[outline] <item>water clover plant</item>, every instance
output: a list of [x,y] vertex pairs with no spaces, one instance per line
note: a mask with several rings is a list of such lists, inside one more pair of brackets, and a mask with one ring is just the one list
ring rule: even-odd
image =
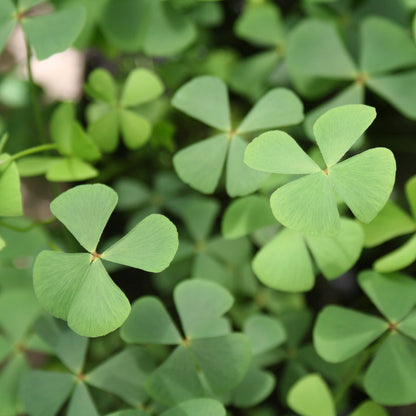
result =
[[385,148],[373,148],[340,162],[345,154],[371,124],[376,116],[374,108],[363,105],[346,105],[329,110],[318,119],[314,125],[314,135],[327,167],[322,169],[305,153],[292,137],[282,131],[272,131],[264,133],[252,141],[247,147],[244,160],[249,167],[265,172],[302,175],[301,179],[296,179],[277,189],[270,198],[271,208],[276,219],[286,227],[313,236],[336,236],[340,230],[340,218],[337,206],[336,195],[340,197],[359,220],[366,223],[370,222],[385,205],[393,188],[396,166],[394,157],[391,151]]
[[17,24],[20,24],[29,43],[35,51],[36,55],[39,60],[45,59],[56,53],[61,52],[68,48],[73,43],[80,32],[84,24],[86,15],[84,7],[80,5],[74,5],[57,10],[47,14],[36,16],[31,15],[32,8],[43,1],[41,0],[21,0],[14,2],[11,0],[2,0],[0,7],[0,52],[3,50],[13,30]]
[[227,87],[220,79],[210,76],[202,76],[193,79],[180,88],[175,94],[172,101],[172,105],[190,116],[222,132],[221,133],[197,143],[192,144],[176,153],[173,160],[174,166],[178,175],[184,182],[201,192],[209,194],[214,192],[219,182],[225,164],[225,186],[227,193],[231,196],[241,196],[252,192],[259,188],[268,175],[251,169],[244,164],[243,159],[247,143],[241,136],[247,133],[278,127],[293,125],[303,121],[303,106],[294,93],[284,88],[278,88],[270,91],[262,97],[241,122],[237,128],[232,127]]
[[135,69],[129,73],[120,93],[111,74],[102,67],[93,71],[89,76],[85,89],[90,96],[100,104],[97,112],[91,118],[88,128],[88,132],[103,152],[113,152],[118,147],[120,132],[125,145],[130,149],[136,149],[144,145],[150,137],[152,130],[152,125],[147,119],[132,109],[157,98],[163,93],[164,88],[159,78],[150,70],[143,68]]
[[213,282],[197,279],[193,279],[179,283],[174,290],[174,302],[182,325],[182,331],[178,329],[162,302],[156,297],[146,296],[137,300],[133,305],[131,314],[121,329],[121,336],[127,343],[172,345],[176,348],[161,365],[151,374],[147,384],[147,388],[151,396],[164,404],[171,405],[194,398],[224,394],[229,392],[241,382],[247,371],[251,360],[251,349],[249,340],[244,334],[231,332],[230,323],[223,316],[232,306],[233,298],[226,289]]
[[112,281],[103,264],[104,260],[152,272],[159,272],[166,268],[176,253],[178,242],[176,227],[165,217],[158,214],[150,215],[138,224],[127,234],[102,253],[96,252],[101,235],[108,220],[117,203],[117,193],[107,186],[99,184],[81,185],[64,192],[51,203],[51,211],[65,226],[88,253],[65,253],[53,251],[44,251],[39,254],[34,264],[34,286],[36,294],[41,304],[48,312],[57,317],[68,321],[69,326],[80,335],[95,337],[104,335],[120,327],[130,313],[130,303],[124,294]]
[[363,386],[366,392],[377,403],[388,405],[401,405],[414,402],[416,397],[416,384],[413,375],[416,369],[416,332],[415,328],[416,282],[411,277],[401,274],[382,275],[371,270],[360,273],[358,281],[361,288],[383,315],[383,319],[378,317],[335,305],[328,306],[320,313],[316,322],[313,334],[315,348],[320,356],[329,362],[341,362],[363,351],[363,356],[356,370],[359,372],[371,358],[371,363],[365,371]]
[[[90,392],[90,387],[94,387],[108,392],[115,395],[128,405],[135,406],[141,406],[148,398],[144,385],[147,375],[155,368],[151,355],[141,347],[130,347],[118,353],[92,369],[84,370],[88,345],[88,339],[78,335],[69,329],[65,323],[49,317],[42,317],[36,324],[36,331],[40,338],[48,345],[51,350],[61,361],[64,367],[63,371],[37,370],[31,370],[24,375],[20,388],[20,394],[26,409],[32,416],[53,416],[58,414],[65,402],[69,401],[66,412],[66,416],[75,416],[83,414],[93,416],[99,416],[99,411]],[[116,377],[118,382],[114,383]]]
[[[365,245],[368,247],[374,247],[396,237],[405,235],[416,232],[416,176],[414,176],[406,182],[405,192],[412,216],[409,215],[393,202],[389,201],[384,208],[373,221],[368,224],[364,224],[365,238]],[[374,263],[374,269],[381,273],[390,273],[404,268],[412,264],[416,259],[416,236],[414,235],[400,247],[376,260]]]

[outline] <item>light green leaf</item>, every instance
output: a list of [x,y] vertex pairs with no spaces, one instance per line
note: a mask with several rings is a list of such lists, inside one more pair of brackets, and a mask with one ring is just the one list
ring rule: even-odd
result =
[[75,388],[68,406],[67,416],[99,416],[96,407],[90,394],[84,382],[82,382],[77,384]]
[[163,92],[164,88],[161,81],[157,75],[145,68],[139,68],[130,72],[124,86],[121,97],[121,105],[125,107],[135,106],[158,98]]
[[93,98],[97,100],[101,100],[110,104],[114,104],[116,101],[116,96],[117,92],[115,83],[113,78],[109,71],[103,68],[98,68],[92,71],[88,77],[88,82],[85,87],[88,94]]
[[228,194],[232,197],[244,195],[251,193],[258,189],[267,178],[268,174],[254,170],[247,166],[244,162],[244,155],[247,145],[247,143],[240,137],[236,135],[231,139],[226,167],[226,189]]
[[319,118],[322,115],[331,109],[341,106],[354,104],[360,104],[364,103],[364,93],[365,89],[363,85],[358,83],[354,83],[349,86],[333,97],[326,101],[322,104],[316,107],[307,114],[305,120],[304,124],[305,132],[310,139],[314,139],[313,127],[315,123]]
[[271,196],[270,201],[273,214],[277,220],[287,227],[303,233],[316,236],[320,235],[333,236],[339,232],[340,226],[340,221],[335,196],[327,177],[324,172],[318,172],[293,181],[279,188]]
[[81,185],[73,188],[63,193],[53,200],[50,207],[52,212],[66,227],[87,251],[92,252],[96,249],[102,233],[107,222],[117,203],[118,197],[115,191],[106,185],[98,184],[92,185]]
[[143,117],[129,110],[119,110],[119,120],[120,126],[122,133],[124,142],[127,148],[134,150],[144,145],[150,137],[152,129],[151,123]]
[[275,378],[272,373],[260,370],[251,365],[244,378],[232,392],[232,400],[235,405],[240,408],[252,407],[260,403],[268,397],[272,392],[276,383]]
[[282,324],[278,320],[266,315],[254,314],[249,317],[244,324],[243,331],[249,339],[252,347],[252,351],[253,355],[260,354],[270,350],[282,344],[286,339],[286,332]]
[[180,52],[191,44],[195,40],[197,33],[196,28],[192,22],[183,14],[178,12],[167,2],[157,0],[148,2],[149,8],[146,34],[143,40],[143,49],[145,54],[153,56],[170,56]]
[[58,372],[38,371],[32,371],[25,375],[21,384],[20,393],[27,412],[33,416],[55,416],[59,410],[67,399],[75,383],[75,377],[71,374]]
[[416,398],[416,380],[414,376],[416,369],[416,346],[415,342],[396,332],[391,334],[378,350],[374,359],[370,365],[364,378],[364,387],[367,393],[373,400],[380,404],[394,406],[410,404],[415,402]]
[[406,316],[402,321],[398,323],[397,328],[399,328],[399,331],[404,334],[416,340],[416,311],[414,310]]
[[33,18],[25,19],[21,23],[30,45],[34,48],[36,55],[39,60],[45,59],[56,53],[62,52],[71,46],[80,32],[86,20],[86,12],[84,7],[80,5],[76,5],[56,11],[46,15],[37,16]]
[[343,307],[330,305],[326,307],[318,316],[313,333],[314,345],[319,355],[326,360],[330,362],[341,362],[353,356],[365,348],[382,334],[388,328],[388,324],[379,318],[351,310]]
[[222,416],[226,416],[226,411],[221,403],[215,400],[211,399],[199,398],[201,399],[195,399],[183,402],[168,410],[162,413],[161,416]]
[[374,120],[376,116],[376,110],[372,107],[360,104],[351,104],[331,109],[323,114],[316,122],[313,128],[313,132],[321,152],[328,166],[331,166],[337,163],[360,137],[371,124]]
[[149,416],[148,412],[143,410],[137,409],[128,409],[126,410],[122,410],[114,412],[110,413],[112,414],[108,414],[105,416]]
[[413,176],[406,182],[405,189],[406,196],[413,216],[416,221],[416,176]]
[[340,231],[338,235],[334,237],[315,237],[307,236],[306,238],[308,245],[319,268],[327,279],[333,279],[338,277],[349,270],[353,266],[360,256],[363,246],[364,236],[362,228],[358,223],[350,219],[342,218],[340,222]]
[[413,120],[416,120],[416,109],[413,105],[416,99],[416,71],[406,71],[395,74],[371,78],[367,81],[366,85],[374,92],[379,95],[392,105],[394,108],[405,116]]
[[[372,16],[364,20],[361,26],[361,47],[360,68],[370,74],[384,73],[405,68],[416,64],[416,48],[412,40],[403,27],[387,19],[376,16]],[[383,49],[378,46],[383,44]]]
[[200,76],[190,81],[179,89],[175,94],[172,100],[172,105],[190,116],[199,120],[211,126],[220,130],[226,131],[230,130],[231,126],[229,104],[227,88],[223,81],[218,78],[210,76]]
[[99,160],[101,156],[101,154],[97,146],[89,135],[88,135],[77,121],[73,121],[70,126],[72,151],[74,154],[84,160],[93,162]]
[[152,397],[160,402],[168,405],[172,405],[187,400],[206,396],[204,389],[199,379],[195,366],[193,357],[189,349],[183,346],[178,346],[163,364],[156,369],[150,376],[147,383],[147,389]]
[[85,377],[88,384],[110,393],[114,394],[133,406],[140,406],[148,399],[148,395],[145,389],[145,383],[149,374],[154,370],[154,364],[152,356],[144,349],[140,347],[130,347],[113,356],[97,367]]
[[173,159],[173,164],[178,175],[182,181],[201,192],[206,193],[213,193],[218,184],[223,168],[229,143],[227,134],[221,134],[194,144],[183,149],[176,153]]
[[354,411],[350,416],[388,416],[387,412],[381,406],[374,402],[368,401],[367,401],[362,404],[356,409]]
[[247,197],[241,198],[234,201],[229,204],[223,216],[222,223],[222,233],[225,239],[235,239],[250,234],[255,231],[264,227],[276,224],[276,221],[272,213],[269,202],[266,197],[256,195],[252,195]]
[[416,261],[416,235],[414,235],[403,245],[397,249],[386,255],[378,259],[374,264],[374,269],[381,273],[388,273],[400,270],[412,264]]
[[373,148],[350,158],[330,168],[328,177],[335,190],[341,198],[348,206],[356,217],[361,221],[367,223],[373,220],[386,203],[390,195],[393,188],[395,178],[396,166],[395,160],[392,152],[385,148]]
[[73,103],[68,102],[61,104],[56,108],[52,114],[50,125],[50,133],[52,140],[56,143],[58,150],[60,154],[68,156],[72,155],[72,122],[75,118],[75,107]]
[[199,339],[192,339],[190,342],[190,348],[200,369],[204,374],[211,388],[215,393],[220,394],[229,391],[238,385],[242,380],[248,369],[251,358],[251,351],[249,339],[245,335],[238,333],[233,333],[224,336]]
[[302,416],[336,416],[336,412],[334,402],[329,388],[319,374],[312,374],[304,377],[298,381],[296,383],[289,392],[288,397],[288,403],[291,408]]
[[59,157],[45,156],[28,156],[16,162],[18,170],[20,177],[30,177],[42,175],[46,173],[56,163],[61,160]]
[[360,273],[359,278],[359,284],[362,289],[372,301],[383,315],[391,322],[397,322],[404,318],[416,304],[416,281],[402,274],[382,275],[374,271],[365,271]]
[[69,327],[79,334],[84,336],[93,337],[103,336],[113,331],[121,326],[127,318],[130,312],[131,307],[127,298],[124,294],[113,282],[99,259],[92,262],[82,284],[76,293],[72,301],[67,318]]
[[243,133],[292,125],[300,123],[304,119],[303,110],[303,104],[293,92],[284,88],[277,88],[270,91],[260,99],[243,120],[237,130],[238,133]]
[[398,236],[404,235],[415,231],[416,226],[413,219],[403,210],[399,206],[389,200],[384,207],[374,219],[370,223],[362,225],[365,235],[365,247],[373,247]]
[[313,287],[314,281],[314,273],[312,263],[306,247],[301,235],[297,232],[286,229],[281,232],[257,253],[253,260],[252,265],[254,272],[261,282],[274,289],[293,292],[308,291]]
[[276,130],[264,133],[257,137],[248,145],[245,153],[244,162],[249,166],[254,169],[266,172],[289,174],[303,174],[319,172],[321,170],[317,164],[307,155],[294,139],[285,132]]
[[174,256],[178,248],[178,235],[175,225],[166,217],[159,214],[152,214],[147,217],[138,224],[127,234],[103,253],[102,258],[106,260],[156,273],[161,271],[168,267]]
[[2,154],[0,157],[0,196],[1,194],[0,203],[0,216],[18,216],[23,215],[22,197],[21,193],[19,173],[15,162],[9,163],[7,161],[10,156],[6,154]]
[[356,71],[354,63],[340,37],[334,24],[324,20],[304,19],[301,23],[297,25],[291,33],[287,48],[287,60],[288,68],[298,73],[304,74],[310,77],[340,79],[354,79]]
[[51,165],[47,172],[46,177],[49,181],[56,182],[62,182],[83,181],[98,176],[98,171],[88,163],[85,162],[78,158],[74,157],[59,159],[58,161]]
[[128,343],[161,344],[180,344],[182,338],[170,316],[162,302],[154,297],[146,296],[140,298],[133,304],[131,314],[121,329],[120,334],[123,340]]
[[186,336],[190,338],[197,337],[206,327],[219,318],[230,309],[233,303],[233,298],[228,291],[219,285],[205,280],[193,279],[181,283],[174,289],[174,301],[182,323]]
[[94,140],[97,145],[102,151],[107,153],[111,153],[115,151],[118,145],[118,134],[119,136],[118,127],[119,129],[118,110],[112,109],[96,121],[92,122],[88,127],[88,133]]
[[64,322],[56,320],[49,316],[43,314],[37,321],[35,325],[36,334],[46,343],[65,365],[74,373],[79,373],[83,367],[88,344],[88,339],[80,336],[70,330]]
[[14,19],[15,9],[14,5],[11,0],[3,0],[0,5],[0,53],[1,53],[7,42],[16,24]]

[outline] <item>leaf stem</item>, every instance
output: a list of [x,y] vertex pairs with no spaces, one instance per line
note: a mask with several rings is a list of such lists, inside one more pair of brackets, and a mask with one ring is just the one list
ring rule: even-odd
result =
[[39,139],[42,144],[47,142],[45,134],[44,122],[42,116],[41,109],[37,98],[36,87],[34,81],[31,63],[32,54],[30,45],[26,37],[25,39],[26,47],[26,54],[28,75],[30,86],[32,106],[34,114],[35,123]]
[[45,151],[54,150],[58,149],[56,144],[45,144],[37,146],[27,149],[26,149],[13,155],[4,162],[12,162],[23,157],[36,153],[39,153]]

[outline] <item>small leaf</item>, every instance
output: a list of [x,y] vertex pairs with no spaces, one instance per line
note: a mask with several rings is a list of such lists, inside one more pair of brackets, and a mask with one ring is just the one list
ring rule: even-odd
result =
[[252,169],[244,163],[244,155],[247,145],[247,144],[240,136],[234,136],[230,143],[229,151],[226,166],[226,189],[228,194],[232,197],[244,195],[251,193],[258,189],[268,176],[267,174]]
[[16,24],[14,19],[15,9],[14,5],[11,0],[3,0],[0,5],[0,53],[2,52]]
[[303,111],[303,104],[293,92],[284,88],[277,88],[270,91],[260,99],[243,120],[237,130],[240,134],[259,130],[275,128],[297,124],[301,122],[304,118]]
[[99,416],[96,407],[90,394],[84,382],[82,382],[77,384],[75,388],[68,406],[67,416]]
[[205,280],[193,279],[181,283],[174,289],[174,296],[175,304],[179,314],[186,336],[192,338],[196,337],[206,327],[229,310],[233,303],[233,299],[229,292],[217,284]]
[[226,411],[221,403],[215,400],[206,398],[200,398],[186,401],[181,403],[170,409],[161,413],[161,416],[226,416]]
[[225,239],[235,239],[250,234],[255,231],[264,227],[276,224],[276,221],[271,211],[269,202],[266,197],[254,195],[252,195],[232,201],[226,210],[222,220],[222,233]]
[[9,155],[3,153],[0,157],[0,196],[1,194],[0,203],[0,216],[18,216],[23,215],[22,195],[21,194],[19,173],[16,164],[13,162],[8,164]]
[[22,178],[26,177],[30,177],[42,175],[47,173],[51,169],[53,165],[63,159],[58,157],[48,156],[28,156],[16,162],[19,174]]
[[88,125],[88,133],[94,140],[97,145],[102,151],[107,153],[111,153],[115,151],[118,145],[118,127],[119,129],[118,111],[114,109],[108,112],[97,120]]
[[146,296],[140,298],[133,304],[131,314],[121,329],[120,334],[123,340],[128,343],[149,344],[180,344],[182,338],[169,314],[161,301],[154,297]]
[[91,72],[88,78],[88,82],[85,87],[88,94],[93,98],[97,100],[101,100],[110,104],[114,104],[116,101],[116,86],[113,78],[109,71],[103,68],[98,68]]
[[413,216],[416,220],[416,176],[411,177],[406,183],[405,187],[405,191],[408,202]]
[[416,340],[416,311],[414,310],[406,316],[397,326],[399,328],[400,332]]
[[350,416],[388,416],[387,412],[381,406],[374,402],[368,401],[367,401],[362,404],[356,409],[354,411]]
[[[334,236],[339,232],[340,226],[340,221],[335,196],[327,177],[324,172],[318,172],[293,181],[281,187],[274,192],[270,198],[270,202],[273,214],[277,220],[287,227],[306,234],[316,236]],[[349,173],[352,169],[348,169]]]
[[[359,278],[359,284],[362,289],[372,301],[383,315],[391,322],[397,322],[404,318],[409,313],[416,303],[416,282],[412,279],[403,274],[382,275],[374,271],[365,271],[360,273]],[[400,298],[400,302],[396,301]]]
[[178,235],[175,225],[165,216],[158,214],[152,214],[147,217],[138,224],[126,235],[109,248],[102,254],[102,258],[106,260],[151,272],[156,273],[161,271],[168,267],[174,256],[178,247]]
[[62,52],[71,46],[80,32],[86,20],[86,12],[84,7],[80,5],[76,5],[56,11],[46,15],[37,16],[32,18],[22,20],[22,27],[28,38],[29,44],[32,45],[39,60],[45,59],[56,53]]
[[337,163],[361,136],[374,120],[376,116],[376,112],[374,108],[369,106],[358,104],[352,104],[334,108],[328,111],[319,118],[314,125],[313,130],[315,137],[321,152],[328,166],[331,166]]
[[396,165],[394,157],[392,152],[385,148],[373,148],[350,158],[330,168],[328,176],[332,185],[337,193],[360,221],[367,223],[373,220],[386,203],[392,191],[395,179]]
[[152,129],[151,123],[143,117],[129,110],[119,110],[119,121],[124,141],[126,147],[133,150],[138,148],[144,145],[150,137]]
[[311,260],[305,244],[300,234],[289,229],[285,229],[279,233],[276,237],[263,247],[256,255],[253,260],[252,266],[255,273],[261,282],[273,289],[294,292],[308,291],[313,287],[314,281],[314,273]]
[[288,399],[288,403],[291,408],[302,416],[336,416],[336,412],[334,402],[328,387],[319,374],[312,374],[304,377],[298,381],[296,383],[289,392]]
[[204,140],[201,142],[195,143],[183,149],[176,153],[173,159],[173,163],[176,171],[181,180],[192,187],[204,193],[213,193],[217,187],[223,168],[227,152],[229,141],[227,134],[222,134]]
[[69,157],[57,161],[50,166],[46,174],[46,178],[50,181],[55,182],[63,182],[82,181],[96,177],[98,175],[98,171],[94,167],[78,158],[74,157]]
[[223,336],[200,339],[192,339],[190,342],[190,348],[198,365],[204,374],[211,388],[215,393],[220,394],[229,391],[238,385],[245,375],[248,369],[251,358],[251,350],[249,340],[245,335],[238,333],[234,333]]
[[319,172],[321,170],[317,164],[307,155],[294,139],[285,132],[276,130],[264,133],[253,140],[247,147],[244,160],[247,165],[254,169],[266,172],[289,174],[302,174]]
[[381,273],[389,273],[397,271],[406,267],[414,263],[416,259],[416,236],[414,235],[403,245],[397,249],[386,255],[378,259],[374,264],[374,269]]
[[314,345],[319,355],[326,360],[330,362],[341,362],[353,356],[365,348],[382,334],[388,327],[387,323],[378,318],[338,306],[331,306],[326,307],[318,316],[313,333]]
[[21,384],[20,393],[27,412],[34,416],[52,416],[56,415],[67,399],[75,383],[75,377],[71,374],[66,373],[42,371],[32,371],[25,375]]
[[123,88],[120,104],[125,107],[135,106],[158,98],[163,92],[163,85],[160,79],[152,72],[144,68],[139,68],[130,72]]
[[66,227],[87,251],[92,252],[96,249],[102,233],[107,222],[117,203],[118,197],[115,191],[106,185],[98,184],[92,185],[81,185],[71,189],[63,193],[52,201],[51,206],[51,211]]
[[193,79],[179,89],[174,96],[172,100],[172,105],[190,116],[199,120],[211,126],[220,130],[226,131],[230,130],[231,126],[229,106],[228,95],[226,85],[218,78],[210,76],[202,76]]
[[73,121],[70,128],[71,134],[71,138],[72,152],[77,156],[87,161],[94,162],[100,159],[101,154],[97,146],[90,137],[90,136],[86,134],[84,130],[78,122]]
[[416,399],[416,380],[414,376],[416,369],[416,347],[415,343],[399,333],[396,332],[391,334],[381,346],[377,352],[375,357],[368,369],[364,378],[364,387],[367,393],[375,401],[383,405],[396,406],[414,403]]

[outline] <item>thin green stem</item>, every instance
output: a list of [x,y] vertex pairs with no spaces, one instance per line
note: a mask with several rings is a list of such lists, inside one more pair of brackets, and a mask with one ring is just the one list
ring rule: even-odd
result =
[[31,59],[32,55],[31,48],[29,43],[26,38],[26,54],[28,74],[30,86],[32,105],[36,127],[38,135],[40,142],[45,143],[47,142],[45,132],[44,122],[42,116],[41,110],[36,91],[33,75],[31,63]]
[[26,149],[13,155],[4,162],[12,162],[23,157],[33,154],[51,150],[56,150],[58,145],[54,144],[44,144],[42,145],[37,146],[27,149]]
[[10,229],[14,231],[21,232],[25,232],[29,231],[34,228],[41,225],[48,225],[56,221],[56,217],[52,217],[46,220],[41,220],[35,221],[29,225],[24,227],[21,227],[10,224],[1,220],[0,221],[0,227],[2,227]]

